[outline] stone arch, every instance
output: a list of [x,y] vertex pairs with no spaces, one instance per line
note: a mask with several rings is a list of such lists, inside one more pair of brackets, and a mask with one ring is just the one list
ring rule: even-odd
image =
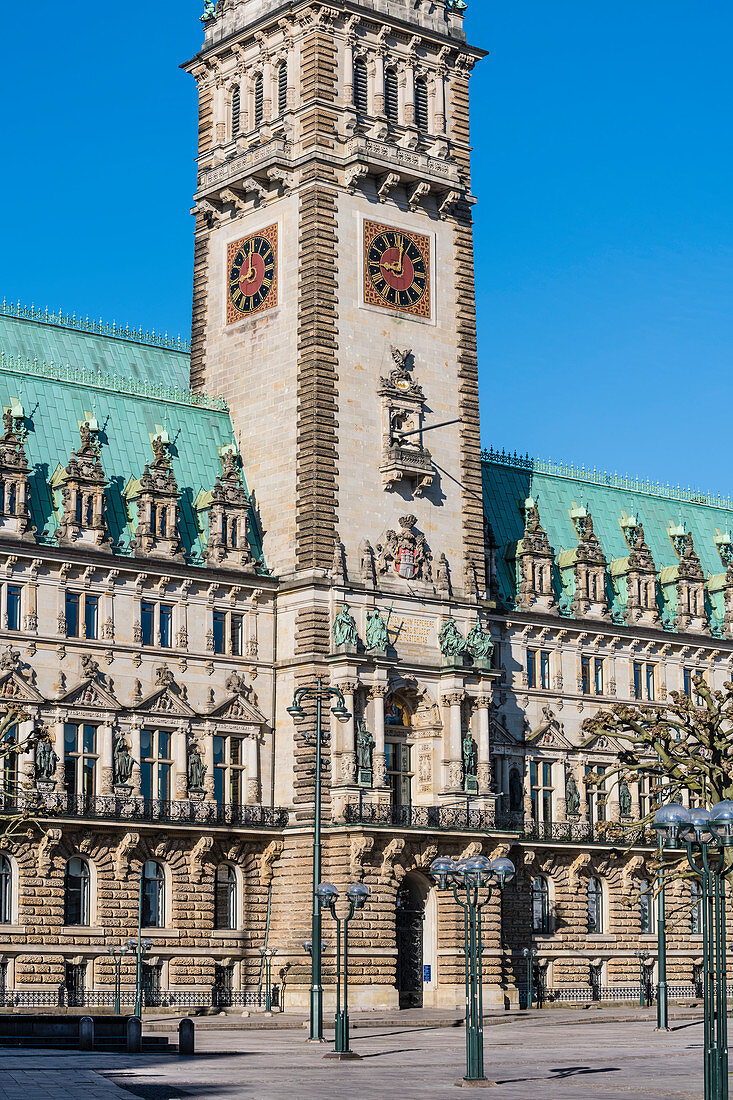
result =
[[404,876],[397,891],[395,920],[397,953],[396,980],[400,1008],[422,1007],[425,1002],[434,1003],[437,986],[437,946],[438,912],[433,884],[426,874],[418,870],[412,870]]

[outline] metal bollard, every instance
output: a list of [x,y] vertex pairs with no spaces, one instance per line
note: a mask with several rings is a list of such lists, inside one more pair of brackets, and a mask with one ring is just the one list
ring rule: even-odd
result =
[[94,1049],[94,1022],[92,1018],[85,1016],[80,1019],[79,1026],[79,1049],[82,1051],[90,1051]]
[[126,1025],[126,1048],[128,1053],[141,1053],[142,1049],[142,1024],[139,1017],[134,1016],[127,1018]]
[[179,1023],[178,1034],[179,1038],[178,1045],[178,1054],[184,1056],[193,1056],[195,1052],[195,1035],[194,1022],[189,1018],[184,1018]]

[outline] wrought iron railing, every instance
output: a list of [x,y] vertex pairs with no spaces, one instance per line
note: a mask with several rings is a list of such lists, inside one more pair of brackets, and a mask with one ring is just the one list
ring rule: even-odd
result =
[[[544,996],[547,1003],[587,1003],[595,1001],[624,1001],[638,1004],[640,992],[639,983],[629,985],[594,988],[590,986],[569,988],[548,988]],[[670,1000],[700,999],[702,992],[692,983],[673,983],[668,986],[668,996]],[[647,1004],[651,1004],[656,996],[656,987],[652,985],[646,987]],[[728,985],[728,996],[733,995],[733,985]]]
[[574,843],[610,844],[628,846],[649,846],[656,847],[657,842],[653,830],[647,829],[630,828],[619,823],[607,822],[594,824],[587,822],[564,822],[542,823],[529,822],[520,827],[522,839],[529,840]]
[[344,820],[346,824],[367,824],[383,826],[445,830],[465,830],[486,831],[496,829],[493,811],[473,808],[467,802],[456,804],[426,806],[396,806],[361,803],[349,803],[344,810]]
[[286,808],[257,805],[220,804],[211,800],[151,800],[130,796],[105,795],[90,797],[53,792],[43,796],[37,800],[26,794],[3,800],[0,809],[6,812],[28,812],[39,818],[76,817],[124,822],[145,821],[175,824],[246,826],[266,828],[283,828],[288,824],[289,814]]
[[[142,999],[144,1007],[202,1008],[219,1007],[264,1008],[266,1003],[266,991],[263,986],[231,991],[215,986],[190,990],[143,990]],[[69,990],[62,986],[53,990],[0,990],[0,1008],[52,1008],[67,1007],[90,1008],[114,1008],[116,1000],[113,988],[81,991]],[[119,1002],[123,1011],[134,1007],[136,997],[135,988],[125,988],[120,991]],[[274,1008],[279,1008],[280,986],[273,986],[271,992],[271,1003]]]

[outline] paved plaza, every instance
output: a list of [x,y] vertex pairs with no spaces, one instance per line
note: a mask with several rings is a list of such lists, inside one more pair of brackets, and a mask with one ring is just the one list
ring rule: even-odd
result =
[[[0,1051],[0,1100],[231,1100],[347,1100],[368,1095],[413,1100],[463,1095],[452,1086],[464,1071],[464,1031],[457,1027],[383,1027],[357,1030],[352,1045],[364,1061],[340,1065],[323,1060],[324,1049],[305,1043],[303,1030],[257,1030],[202,1028],[197,1034],[197,1054],[193,1059],[169,1055],[78,1054],[48,1050]],[[698,1020],[677,1020],[669,1034],[655,1034],[653,1020],[612,1022],[562,1013],[513,1016],[485,1028],[486,1072],[498,1084],[488,1093],[497,1100],[702,1100],[702,1029]]]

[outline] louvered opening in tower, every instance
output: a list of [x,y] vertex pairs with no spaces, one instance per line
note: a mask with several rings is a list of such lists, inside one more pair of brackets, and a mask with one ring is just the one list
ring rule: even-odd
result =
[[263,76],[258,74],[254,83],[254,104],[255,126],[258,127],[263,123],[264,98]]
[[232,92],[231,109],[231,131],[232,137],[236,137],[240,129],[240,91],[238,87]]
[[287,62],[285,60],[280,66],[278,72],[278,111],[281,116],[287,111],[288,69]]
[[420,78],[415,82],[415,120],[417,128],[423,132],[429,131],[429,102],[427,80]]
[[390,122],[397,123],[399,120],[399,95],[398,80],[396,72],[392,69],[388,69],[385,74],[385,113]]
[[358,112],[364,114],[368,113],[368,75],[366,62],[360,58],[354,62],[354,104]]

